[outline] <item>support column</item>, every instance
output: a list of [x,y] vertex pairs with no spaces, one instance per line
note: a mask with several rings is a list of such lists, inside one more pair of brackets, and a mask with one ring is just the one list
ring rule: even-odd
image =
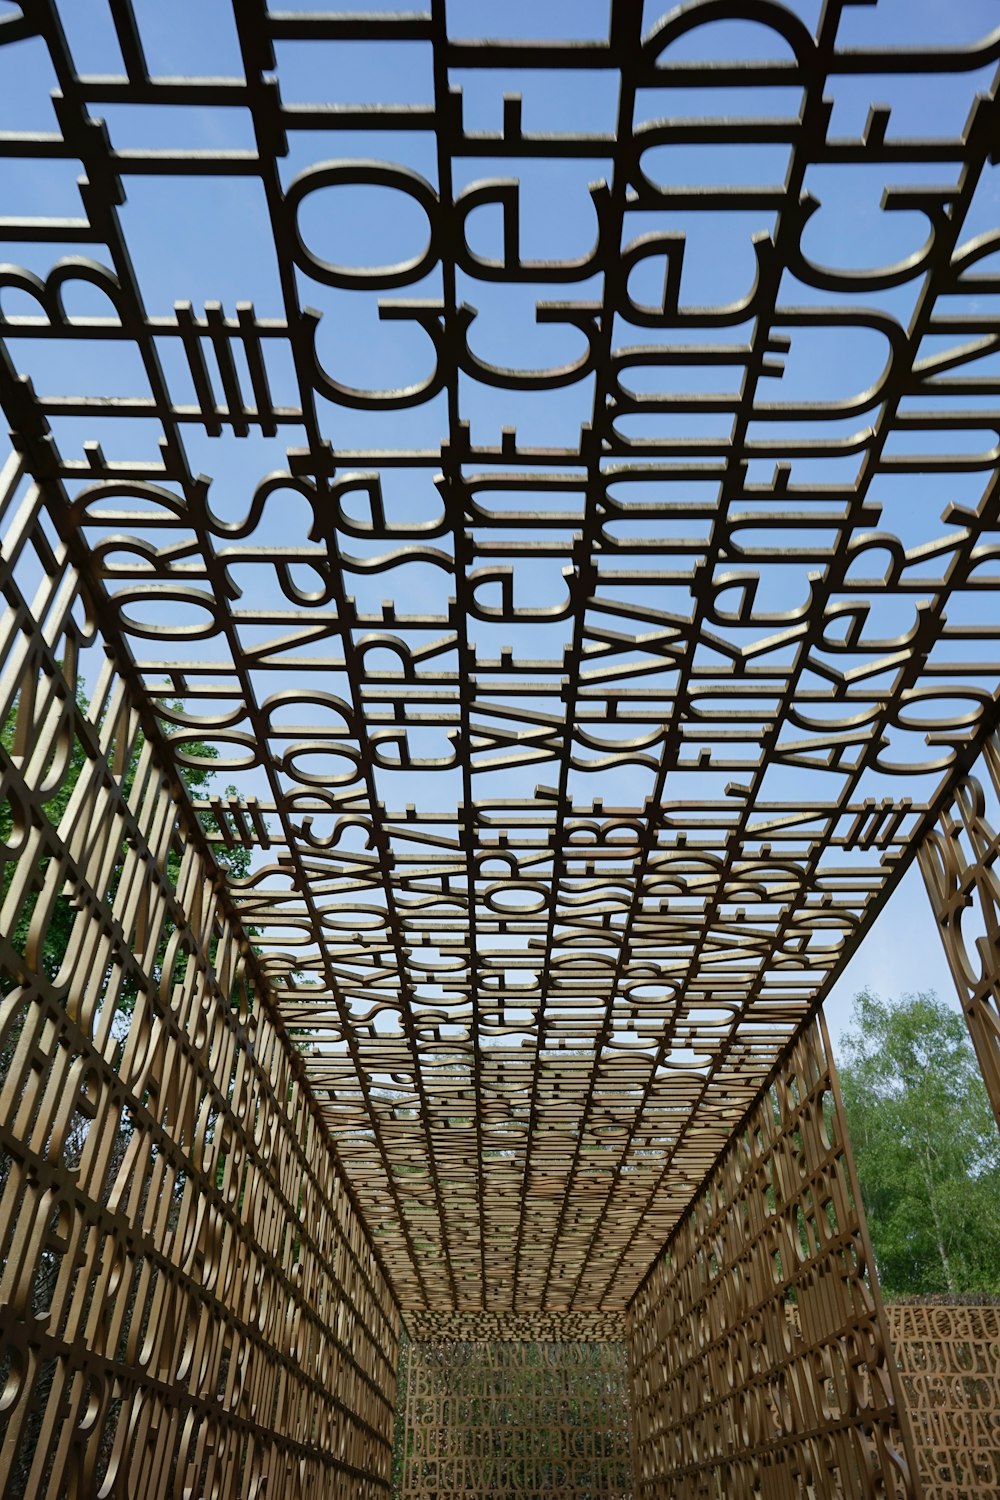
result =
[[984,746],[981,762],[988,776],[987,785],[971,774],[959,783],[953,798],[919,848],[918,858],[931,904],[996,1119],[1000,1127],[1000,880],[997,869],[1000,839],[988,817],[987,796],[994,808],[1000,798],[1000,736],[994,731]]
[[629,1326],[638,1500],[738,1500],[867,1497],[914,1500],[920,1492],[900,1386],[893,1360],[825,1026],[817,1019],[797,1040],[701,1189],[630,1305]]

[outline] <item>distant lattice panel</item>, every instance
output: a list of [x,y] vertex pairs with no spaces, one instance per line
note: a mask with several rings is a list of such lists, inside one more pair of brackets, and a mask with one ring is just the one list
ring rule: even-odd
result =
[[401,1496],[414,1500],[551,1500],[632,1500],[632,1468],[625,1343],[520,1341],[503,1339],[409,1344],[400,1363],[400,1383],[406,1397]]
[[440,1312],[428,1311],[404,1312],[403,1318],[410,1337],[417,1342],[481,1341],[546,1342],[552,1341],[621,1343],[625,1336],[625,1316],[618,1312],[527,1313],[501,1312]]
[[886,1306],[889,1329],[909,1408],[927,1500],[991,1500],[1000,1493],[1000,1307],[913,1301]]

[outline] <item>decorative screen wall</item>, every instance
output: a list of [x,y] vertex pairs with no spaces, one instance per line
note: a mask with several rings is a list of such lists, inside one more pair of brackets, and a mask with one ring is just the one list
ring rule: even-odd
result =
[[524,1500],[632,1500],[633,1485],[626,1345],[622,1342],[550,1342],[499,1339],[411,1343],[399,1370],[406,1397],[400,1495],[406,1500]]
[[815,1024],[799,1038],[767,1094],[745,1121],[638,1293],[630,1311],[632,1388],[636,1437],[638,1500],[749,1500],[758,1496],[787,1500],[806,1495],[910,1500],[920,1493],[857,1190],[825,1031]]
[[416,0],[412,11],[222,0],[22,0],[0,18],[0,401],[117,659],[182,767],[209,741],[236,791],[200,800],[213,849],[247,853],[252,873],[230,883],[288,1027],[314,1037],[304,1062],[345,1171],[407,1311],[622,1311],[736,1125],[901,876],[921,835],[997,720],[997,376],[997,43],[986,6],[698,1],[681,6],[585,0],[560,5]]
[[[389,1491],[398,1312],[301,1079],[301,1069],[254,978],[256,960],[232,918],[222,884],[139,722],[122,679],[102,656],[64,549],[44,520],[37,488],[22,483],[16,461],[0,477],[4,611],[0,624],[0,854],[2,861],[0,1048],[0,1490],[5,1500],[91,1500],[99,1494],[146,1500],[212,1495],[283,1500],[322,1493],[383,1500]],[[88,707],[82,695],[84,658],[95,671]]]
[[926,1500],[993,1500],[1000,1492],[1000,1306],[907,1303],[890,1304],[886,1309],[889,1330],[911,1420],[914,1442],[924,1482]]
[[943,809],[937,826],[927,832],[917,856],[997,1122],[1000,1127],[1000,886],[998,818],[1000,811],[1000,737],[995,733],[986,741],[976,774],[962,780]]
[[[1000,33],[982,34],[979,6],[756,0],[545,3],[415,0],[413,11],[289,9],[258,0],[7,0],[0,17],[0,402],[19,455],[3,490],[3,1037],[5,1395],[5,1484],[53,1499],[129,1482],[139,1495],[386,1493],[397,1307],[434,1342],[475,1312],[491,1334],[560,1325],[581,1344],[631,1306],[642,1497],[666,1494],[670,1469],[695,1493],[910,1493],[886,1344],[827,1058],[810,1021],[932,827],[931,884],[958,963],[955,921],[977,891],[994,941],[994,840],[964,782],[998,721]],[[964,966],[962,995],[996,1094],[997,987]]]

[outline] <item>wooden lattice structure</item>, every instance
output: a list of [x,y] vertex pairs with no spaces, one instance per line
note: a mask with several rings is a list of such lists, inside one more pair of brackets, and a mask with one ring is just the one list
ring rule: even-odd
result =
[[900,1393],[878,1291],[868,1274],[871,1262],[826,1035],[815,1029],[799,1038],[764,1097],[744,1122],[635,1298],[630,1316],[638,1500],[687,1494],[750,1499],[757,1495],[913,1495],[916,1483],[899,1425]]
[[887,1307],[888,1324],[905,1396],[911,1415],[915,1447],[929,1500],[970,1500],[1000,1491],[1000,1306],[964,1304],[942,1298],[939,1303],[911,1301]]
[[[0,476],[6,601],[0,705],[10,744],[4,751],[3,999],[0,1014],[0,1304],[4,1424],[0,1486],[5,1497],[83,1500],[96,1494],[299,1495],[339,1486],[366,1500],[385,1494],[389,1482],[399,1313],[297,1062],[257,983],[258,962],[240,931],[217,873],[111,662],[102,670],[86,712],[77,701],[82,612],[78,576],[61,547],[52,550],[35,484],[21,493],[18,462]],[[29,605],[16,580],[42,575]],[[58,921],[66,941],[54,952],[45,936]]]
[[[13,1495],[359,1495],[388,1493],[400,1319],[418,1346],[630,1346],[638,1492],[714,1494],[725,1440],[743,1492],[831,1494],[836,1470],[889,1497],[920,1491],[818,1007],[919,850],[998,1110],[994,819],[971,774],[984,745],[996,773],[1000,227],[994,190],[1000,34],[922,34],[886,0],[694,0],[666,13],[637,1],[497,7],[428,0],[412,12],[285,10],[265,0],[18,0],[0,13],[0,172],[0,399],[12,436],[0,492],[3,927],[0,1486]],[[970,961],[957,922],[976,897],[988,934]],[[745,1364],[749,1328],[762,1329],[774,1371]],[[703,1351],[691,1345],[703,1317],[719,1326]],[[664,1379],[665,1347],[686,1373]]]
[[627,1352],[625,1341],[583,1342],[563,1338],[558,1341],[474,1340],[412,1343],[399,1373],[406,1388],[405,1431],[409,1443],[403,1456],[400,1495],[418,1500],[432,1493],[440,1500],[462,1500],[470,1494],[485,1500],[504,1500],[512,1494],[528,1496],[563,1495],[572,1500],[630,1500],[633,1484]]

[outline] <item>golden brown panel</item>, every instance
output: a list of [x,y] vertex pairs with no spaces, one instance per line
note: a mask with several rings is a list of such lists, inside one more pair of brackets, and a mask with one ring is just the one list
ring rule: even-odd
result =
[[996,1119],[1000,1127],[1000,871],[997,867],[1000,839],[996,829],[997,798],[1000,794],[1000,737],[996,732],[987,740],[978,768],[986,772],[985,778],[970,775],[957,785],[934,830],[930,830],[918,849],[919,862]]
[[406,1393],[400,1495],[408,1500],[549,1500],[632,1500],[633,1484],[628,1396],[626,1345],[620,1342],[522,1342],[507,1340],[416,1342],[406,1346],[399,1377]]
[[251,975],[255,962],[223,896],[224,888],[181,817],[176,786],[165,774],[110,661],[101,668],[85,711],[78,699],[81,650],[95,644],[73,569],[42,523],[38,491],[9,464],[0,482],[4,545],[0,579],[7,604],[0,623],[0,820],[2,867],[0,1051],[0,1480],[4,1494],[42,1500],[90,1500],[99,1493],[158,1500],[167,1495],[296,1497],[320,1491],[383,1500],[389,1489],[398,1312],[286,1042]]
[[909,1302],[888,1305],[886,1314],[902,1386],[908,1403],[915,1447],[924,1482],[926,1500],[991,1500],[1000,1493],[1000,1307]]
[[920,1493],[900,1410],[900,1397],[847,1144],[844,1120],[825,1036],[816,1022],[800,1036],[764,1097],[744,1122],[636,1296],[630,1311],[631,1369],[639,1500],[666,1500],[677,1495],[745,1500],[764,1494],[774,1500],[881,1496],[909,1500]]
[[538,1342],[551,1343],[564,1341],[574,1343],[623,1342],[626,1331],[625,1316],[619,1312],[533,1313],[520,1314],[512,1310],[463,1312],[406,1312],[405,1319],[407,1331],[414,1342],[487,1342],[506,1340],[525,1343]]

